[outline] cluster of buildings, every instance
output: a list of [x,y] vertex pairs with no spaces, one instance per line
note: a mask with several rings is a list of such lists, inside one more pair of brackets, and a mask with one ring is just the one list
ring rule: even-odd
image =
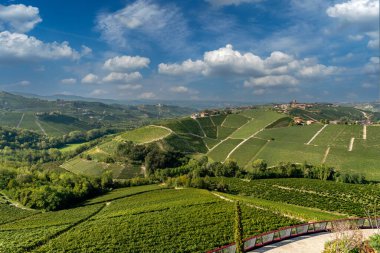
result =
[[274,108],[279,110],[284,113],[286,113],[291,109],[301,109],[303,110],[311,108],[316,104],[304,103],[299,103],[295,100],[293,100],[289,103],[284,104],[280,104],[274,105]]

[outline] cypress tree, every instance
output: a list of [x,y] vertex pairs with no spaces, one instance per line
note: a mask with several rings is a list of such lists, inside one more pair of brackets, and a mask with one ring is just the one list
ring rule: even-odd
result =
[[237,201],[235,205],[235,232],[234,234],[236,246],[236,252],[239,253],[243,253],[244,251],[244,245],[242,239],[243,233],[243,229],[241,219],[241,210],[239,201]]

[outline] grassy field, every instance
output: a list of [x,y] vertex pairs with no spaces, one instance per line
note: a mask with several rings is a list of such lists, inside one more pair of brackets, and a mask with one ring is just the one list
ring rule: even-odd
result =
[[266,140],[251,138],[243,144],[231,154],[230,158],[236,160],[239,165],[239,166],[244,167],[251,161],[255,158],[256,154],[268,143]]
[[213,161],[217,161],[222,162],[226,159],[227,155],[243,140],[240,139],[227,139],[227,140],[220,144],[211,151],[208,154],[208,155]]
[[[125,169],[132,169],[130,168],[126,168],[125,165],[116,163],[109,164],[92,160],[89,160],[83,159],[79,157],[76,157],[66,162],[62,165],[62,167],[69,171],[74,173],[75,174],[80,174],[90,176],[101,176],[104,172],[108,170],[112,171],[113,177],[115,178],[119,178],[119,175],[124,172],[122,171]],[[132,174],[139,174],[139,170]]]
[[221,140],[225,139],[229,136],[235,131],[236,131],[236,128],[232,128],[220,126],[219,127],[218,125],[217,130],[218,139],[222,139]]
[[257,137],[269,140],[273,139],[275,142],[298,143],[303,144],[308,142],[318,131],[323,126],[319,125],[313,125],[309,126],[296,126],[280,128],[276,128],[268,129],[259,133]]
[[238,114],[229,114],[225,120],[222,125],[223,127],[234,128],[238,128],[245,124],[249,121],[249,118],[246,117]]
[[262,129],[263,129],[270,124],[283,117],[283,115],[275,112],[269,111],[255,111],[250,114],[253,116],[253,119],[239,129],[230,136],[233,138],[247,138]]
[[8,112],[0,111],[0,122],[1,126],[14,127],[16,127],[20,121],[21,118],[23,113],[17,112]]
[[321,164],[323,159],[324,154],[326,147],[307,145],[303,143],[289,143],[285,142],[271,141],[265,147],[255,159],[263,159],[267,161],[269,166],[274,166],[281,162],[302,163],[306,161],[313,164]]
[[86,144],[87,143],[76,143],[74,144],[68,144],[63,147],[59,149],[62,153],[66,153],[69,152],[74,151],[79,147]]
[[161,127],[155,126],[148,126],[140,128],[139,128],[125,133],[120,136],[125,140],[132,141],[136,143],[147,143],[159,140],[164,138],[171,134],[171,133],[172,132],[167,129]]
[[227,115],[223,114],[224,115],[211,116],[211,119],[215,125],[220,126],[221,126],[224,120],[226,119]]

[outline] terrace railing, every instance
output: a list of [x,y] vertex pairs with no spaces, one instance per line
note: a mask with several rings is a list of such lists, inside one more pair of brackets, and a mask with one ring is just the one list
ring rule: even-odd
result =
[[[322,221],[302,224],[286,227],[281,228],[277,230],[272,231],[257,235],[243,240],[244,246],[245,251],[247,251],[262,247],[271,244],[284,240],[304,235],[322,232],[328,232],[332,230],[336,224],[341,223],[345,223],[350,222],[358,228],[363,229],[376,228],[376,226],[380,225],[380,217],[374,217],[370,218],[353,218],[336,220],[328,221]],[[236,247],[235,242],[207,252],[210,253],[236,253]]]

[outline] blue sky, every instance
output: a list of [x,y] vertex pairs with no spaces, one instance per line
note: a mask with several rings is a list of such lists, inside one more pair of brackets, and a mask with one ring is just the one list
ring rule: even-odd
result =
[[190,0],[140,0],[134,1],[120,0],[106,1],[65,0],[34,1],[0,0],[0,90],[28,92],[42,95],[65,94],[117,99],[222,100],[265,102],[287,101],[294,98],[304,101],[379,101],[380,70],[379,59],[379,0]]

